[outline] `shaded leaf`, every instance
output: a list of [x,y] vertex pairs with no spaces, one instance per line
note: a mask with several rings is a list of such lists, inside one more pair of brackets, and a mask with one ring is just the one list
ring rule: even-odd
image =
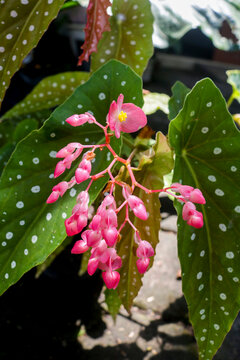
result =
[[[137,259],[136,254],[137,245],[134,239],[134,232],[127,223],[121,233],[121,239],[117,246],[119,255],[122,259],[122,267],[119,272],[121,276],[119,285],[117,289],[122,302],[127,311],[130,311],[134,299],[137,295],[142,285],[142,275],[138,272],[136,264]],[[171,171],[172,165],[172,159],[165,164],[165,160],[169,160],[171,156],[171,152],[166,142],[166,138],[160,133],[158,133],[155,146],[151,153],[145,155],[145,159],[140,164],[140,169],[135,172],[136,180],[142,185],[150,189],[161,189],[163,185],[163,176]],[[160,229],[160,206],[159,195],[158,193],[148,194],[142,189],[136,188],[134,194],[142,199],[149,214],[148,220],[144,221],[134,216],[132,212],[130,214],[130,218],[135,227],[140,231],[141,239],[150,242],[154,249],[159,241],[158,237],[158,233]],[[125,220],[125,208],[119,213],[119,225]],[[122,203],[122,197],[119,189],[117,193],[117,205],[121,201]],[[152,265],[153,259],[151,259],[150,266]],[[164,168],[160,166],[164,164]],[[126,180],[123,175],[123,180]]]
[[182,82],[178,81],[173,85],[172,89],[172,96],[169,101],[168,106],[169,104],[169,119],[171,120],[175,118],[178,114],[181,109],[182,109],[186,95],[190,92],[190,89],[185,86]]
[[[66,238],[64,220],[69,216],[76,201],[76,193],[86,188],[86,183],[74,187],[54,204],[47,205],[46,200],[50,193],[52,188],[57,182],[65,180],[69,181],[74,173],[77,163],[71,171],[66,171],[57,181],[53,179],[53,172],[57,162],[55,158],[57,151],[70,142],[78,142],[89,144],[104,141],[102,131],[94,125],[86,124],[81,127],[74,128],[66,123],[65,119],[72,114],[91,111],[100,123],[105,123],[110,104],[119,97],[119,93],[123,93],[127,102],[133,102],[138,106],[142,106],[143,102],[141,91],[141,79],[127,66],[115,61],[111,61],[93,74],[89,81],[77,88],[71,97],[63,104],[56,109],[40,130],[36,130],[18,144],[2,175],[0,183],[0,210],[1,216],[0,221],[1,225],[0,242],[0,293],[4,292],[7,288],[18,280],[23,274],[34,266],[43,262],[62,242]],[[112,155],[106,150],[96,152],[96,159],[93,165],[93,174],[102,170],[112,161]],[[90,203],[94,200],[105,185],[108,179],[107,177],[101,177],[90,187]],[[118,153],[120,149],[121,143],[120,139],[111,138],[111,144]],[[115,86],[119,76],[126,79],[126,85]]]
[[196,84],[192,90],[187,96],[183,108],[177,117],[171,122],[169,135],[170,143],[176,152],[176,157],[173,181],[194,186],[201,189],[206,199],[206,205],[197,205],[198,209],[203,212],[204,222],[204,227],[200,229],[191,228],[181,219],[182,204],[176,204],[178,215],[178,249],[182,270],[183,291],[189,307],[190,319],[193,325],[199,348],[200,359],[211,359],[229,330],[240,308],[240,253],[239,249],[240,217],[240,169],[240,135],[226,107],[226,103],[221,93],[210,79],[204,79]]
[[38,124],[37,120],[33,119],[25,119],[18,124],[16,125],[16,129],[13,121],[4,121],[4,122],[0,124],[0,129],[1,133],[5,134],[5,137],[2,137],[2,140],[0,150],[0,174],[1,174],[9,159],[11,155],[14,150],[17,143],[34,130],[38,128]]
[[168,114],[169,110],[168,109],[169,96],[167,94],[153,93],[152,94],[151,92],[144,95],[144,103],[143,110],[147,116],[148,115],[155,113],[158,110],[160,110],[164,112],[166,114]]
[[[133,68],[137,74],[142,75],[147,63],[153,52],[153,47],[151,39],[153,28],[153,17],[151,11],[149,0],[133,0],[127,2],[123,0],[113,0],[112,11],[113,14],[110,19],[111,32],[104,33],[103,36],[98,45],[98,52],[92,56],[91,67],[91,71],[94,71],[111,58],[117,59],[127,64]],[[119,82],[124,82],[125,80],[119,78]]]
[[84,43],[81,48],[83,51],[78,60],[78,65],[81,65],[83,61],[88,61],[91,54],[92,53],[97,51],[97,47],[98,43],[102,36],[103,32],[110,31],[111,29],[109,23],[109,16],[107,13],[107,9],[112,3],[108,0],[100,0],[96,1],[94,0],[90,0],[87,10],[87,23],[85,29],[84,28],[85,34],[85,39]]
[[89,78],[90,74],[86,72],[67,72],[47,77],[38,83],[34,88],[29,95],[28,95],[20,102],[2,116],[2,119],[16,119],[16,120],[31,116],[37,118],[43,113],[43,110],[47,110],[55,107],[59,105],[65,101],[72,93],[78,86],[86,82]]
[[1,36],[0,45],[0,82],[2,85],[0,89],[0,105],[10,82],[10,80],[14,74],[20,67],[23,60],[30,51],[35,47],[42,36],[47,29],[51,21],[57,16],[58,12],[63,4],[65,0],[34,0],[23,0],[19,1],[11,0],[6,1],[1,1],[0,6],[0,32]]
[[105,296],[105,301],[107,305],[108,309],[109,312],[114,320],[115,320],[117,315],[119,312],[121,304],[121,301],[118,294],[117,290],[110,289],[106,288],[104,292]]

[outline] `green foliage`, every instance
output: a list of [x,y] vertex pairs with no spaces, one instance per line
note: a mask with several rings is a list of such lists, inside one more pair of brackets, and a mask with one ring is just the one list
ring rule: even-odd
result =
[[[48,110],[53,108],[59,105],[65,101],[72,93],[78,86],[86,82],[91,74],[84,72],[67,72],[47,77],[38,83],[29,95],[28,95],[20,102],[3,115],[2,120],[11,119],[18,120],[30,116],[36,118],[40,118],[41,115],[44,114],[44,110]],[[42,120],[46,119],[43,115]]]
[[176,118],[171,122],[169,134],[170,144],[174,148],[176,156],[173,181],[194,186],[201,189],[206,199],[206,205],[199,205],[198,208],[203,212],[204,222],[204,227],[200,229],[191,228],[181,219],[182,204],[176,203],[178,214],[178,248],[182,271],[183,289],[189,308],[190,317],[198,344],[200,357],[204,359],[211,359],[219,347],[230,328],[239,310],[240,304],[240,286],[239,238],[240,226],[239,218],[240,210],[240,175],[239,171],[240,163],[239,155],[240,149],[240,136],[226,107],[226,103],[220,92],[209,78],[198,82],[186,98],[183,108]]
[[10,83],[11,78],[20,67],[23,60],[30,51],[35,47],[42,36],[47,29],[50,23],[56,16],[65,0],[60,0],[56,1],[52,0],[45,1],[39,0],[34,1],[24,0],[19,1],[11,0],[0,2],[0,32],[1,36],[0,47],[0,82],[2,85],[0,89],[0,106],[7,89]]
[[114,320],[115,320],[118,313],[121,305],[121,301],[118,294],[117,290],[109,289],[106,288],[104,293],[105,295],[105,301],[107,305],[109,313],[110,313]]
[[143,110],[147,116],[148,115],[155,113],[158,110],[160,110],[164,112],[166,114],[168,114],[168,108],[169,96],[165,94],[155,93],[151,93],[151,92],[144,95],[144,103]]
[[231,85],[233,90],[232,95],[230,99],[231,99],[231,101],[235,99],[240,103],[240,70],[229,70],[227,71],[226,72],[228,77],[227,82]]
[[132,0],[127,2],[123,0],[114,0],[112,6],[112,11],[113,15],[110,19],[111,32],[105,32],[98,44],[98,52],[92,55],[91,70],[94,71],[108,60],[114,58],[123,62],[132,67],[137,74],[142,75],[147,63],[153,52],[153,47],[151,39],[153,28],[153,17],[151,11],[149,0]]
[[[75,128],[66,123],[65,119],[72,114],[91,111],[99,122],[105,123],[110,104],[121,93],[125,94],[125,102],[133,102],[140,107],[143,103],[141,85],[141,79],[127,66],[113,60],[94,73],[88,82],[77,88],[71,97],[54,111],[41,129],[33,132],[18,144],[2,175],[0,185],[0,211],[1,215],[0,252],[0,293],[4,292],[7,288],[18,280],[23,274],[34,266],[44,261],[62,242],[66,236],[64,224],[64,219],[70,216],[72,208],[76,202],[75,195],[86,187],[85,183],[73,188],[55,204],[47,205],[46,200],[50,193],[52,188],[57,182],[65,180],[69,181],[75,172],[76,164],[71,171],[67,171],[57,181],[53,179],[53,172],[57,162],[55,158],[57,151],[70,142],[80,142],[84,144],[102,143],[103,132],[98,127],[88,124]],[[92,172],[93,174],[105,169],[112,159],[112,155],[106,151],[98,150]],[[106,183],[108,177],[103,177],[94,183],[90,189],[90,202],[94,201]],[[116,152],[120,151],[121,141],[112,137],[111,144]],[[119,82],[119,78],[125,81],[124,85]]]
[[170,99],[168,104],[169,108],[169,119],[171,120],[175,118],[178,114],[181,109],[182,109],[186,95],[189,93],[190,89],[185,86],[182,82],[178,81],[173,85],[172,89],[172,96]]
[[[138,271],[136,265],[137,258],[136,255],[137,244],[135,242],[133,229],[126,224],[121,233],[122,237],[117,247],[119,256],[122,258],[122,266],[120,270],[121,279],[117,289],[122,303],[129,312],[134,299],[137,295],[142,285],[142,276]],[[167,144],[166,139],[161,133],[158,133],[154,150],[143,155],[139,169],[135,175],[137,181],[142,185],[148,188],[161,188],[163,184],[163,176],[169,173],[172,168],[172,154]],[[160,228],[160,203],[158,193],[148,194],[141,189],[136,188],[134,194],[142,199],[145,204],[146,208],[149,213],[149,217],[146,221],[140,220],[130,212],[130,218],[135,227],[139,229],[141,238],[150,242],[154,249],[158,242],[158,235]],[[123,209],[118,216],[120,225],[125,219],[125,212]],[[116,193],[116,203],[122,198],[120,193]],[[127,181],[123,176],[122,180]],[[152,259],[150,265],[152,265]]]

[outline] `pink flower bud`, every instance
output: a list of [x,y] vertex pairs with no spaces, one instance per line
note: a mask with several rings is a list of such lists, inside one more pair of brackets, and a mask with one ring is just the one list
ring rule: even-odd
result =
[[89,228],[96,231],[99,230],[101,220],[101,216],[99,215],[95,215],[92,220],[89,226]]
[[54,172],[54,176],[55,178],[59,176],[65,171],[66,167],[66,166],[63,161],[59,161],[57,164]]
[[141,258],[144,257],[150,257],[154,255],[154,251],[151,245],[148,241],[142,240],[139,245],[136,252],[137,257]]
[[142,204],[139,205],[133,209],[133,211],[135,215],[136,216],[142,220],[147,220],[148,216],[145,206]]
[[204,223],[203,222],[203,216],[201,212],[195,211],[193,215],[189,217],[188,221],[187,219],[187,224],[196,228],[200,228],[202,227]]
[[65,224],[66,232],[68,236],[72,236],[79,233],[78,229],[77,218],[75,215],[72,215],[71,217],[65,220]]
[[185,203],[183,207],[182,214],[183,220],[186,221],[188,220],[190,216],[191,216],[195,213],[196,209],[195,205],[191,202],[190,203],[189,201]]
[[90,247],[96,247],[100,241],[101,239],[101,233],[98,232],[93,230],[87,230],[86,233],[87,241],[87,245]]
[[117,240],[118,236],[118,232],[116,228],[114,227],[110,227],[102,230],[102,234],[108,246],[112,247],[113,246],[114,246]]
[[144,274],[146,271],[148,267],[150,262],[150,258],[141,258],[136,261],[137,268],[140,274]]
[[88,221],[88,217],[87,214],[80,214],[77,218],[77,223],[78,233],[82,231],[86,226]]
[[206,202],[204,197],[202,193],[199,189],[195,189],[190,193],[189,200],[190,201],[191,201],[195,203],[201,204],[205,204]]
[[102,275],[104,281],[108,289],[116,289],[116,288],[118,285],[120,278],[120,274],[116,271],[105,271],[107,272],[103,272]]
[[48,198],[46,202],[48,203],[52,203],[58,200],[59,196],[63,196],[66,191],[67,191],[68,187],[68,183],[66,181],[62,181],[64,182],[61,182],[52,188],[52,192]]
[[144,220],[146,220],[148,217],[148,213],[147,215],[146,209],[142,200],[136,196],[132,195],[130,195],[127,199],[128,203],[130,207],[133,211],[135,215],[136,216],[141,219]]
[[78,240],[80,241],[76,241],[71,251],[72,254],[81,254],[87,251],[90,248],[87,245],[86,241],[82,240]]
[[91,167],[91,162],[88,160],[84,158],[83,159],[80,163],[78,167],[83,169],[85,170],[90,174],[92,166]]
[[89,113],[87,112],[84,114],[76,115],[78,114],[73,115],[66,119],[66,122],[75,127],[78,126],[80,126],[87,122],[91,123],[94,122],[95,118]]
[[99,262],[98,258],[90,258],[88,262],[87,270],[89,275],[91,276],[92,275],[95,273],[98,267]]
[[83,169],[79,168],[75,171],[75,178],[77,183],[79,184],[84,181],[88,179],[89,177],[89,172]]
[[46,202],[49,203],[47,204],[53,203],[58,200],[58,199],[60,195],[58,191],[53,191],[48,198]]

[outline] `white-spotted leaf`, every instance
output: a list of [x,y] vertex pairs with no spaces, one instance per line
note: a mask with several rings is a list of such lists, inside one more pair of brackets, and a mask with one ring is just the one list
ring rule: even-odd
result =
[[[10,119],[14,119],[18,120],[24,117],[34,117],[39,118],[43,111],[53,108],[59,105],[67,99],[78,86],[86,82],[89,78],[90,74],[86,72],[67,72],[47,77],[38,83],[34,88],[32,92],[28,95],[20,102],[2,116],[2,120]],[[41,119],[46,121],[46,118]]]
[[[54,204],[47,205],[46,200],[51,192],[52,187],[57,183],[64,180],[69,181],[74,174],[75,169],[79,162],[75,163],[71,171],[67,171],[56,180],[53,179],[53,174],[57,161],[56,152],[70,142],[79,142],[85,144],[90,144],[104,141],[103,132],[93,124],[86,124],[80,127],[72,127],[65,122],[66,118],[75,113],[92,112],[98,121],[105,125],[107,115],[111,102],[117,99],[120,93],[124,94],[126,102],[133,102],[139,106],[143,106],[141,79],[127,66],[116,61],[112,60],[92,75],[89,81],[77,88],[71,97],[54,111],[51,116],[40,130],[35,130],[18,144],[2,175],[0,183],[0,222],[1,226],[0,241],[0,294],[17,281],[23,274],[34,266],[44,261],[61,243],[66,237],[64,221],[71,213],[72,208],[76,202],[76,195],[86,187],[86,183],[75,186]],[[112,160],[112,155],[107,151],[98,150],[93,165],[92,174],[103,170]],[[91,202],[95,199],[106,183],[108,177],[103,177],[94,182],[90,189],[90,198]],[[120,149],[121,141],[113,137],[111,143],[117,153]],[[123,89],[117,81],[119,77],[126,78],[126,85]]]
[[240,308],[240,204],[240,135],[227,109],[225,100],[220,92],[210,79],[204,79],[197,83],[190,93],[186,97],[183,108],[175,119],[171,122],[169,135],[170,143],[176,152],[176,157],[173,181],[200,188],[206,199],[206,205],[197,205],[198,210],[203,211],[204,225],[201,229],[196,229],[189,226],[181,219],[182,205],[176,203],[178,214],[178,248],[182,271],[183,289],[189,308],[190,317],[198,344],[200,359],[211,359],[219,347],[230,328]]
[[23,60],[26,56],[36,45],[47,29],[51,21],[57,16],[58,12],[63,4],[64,0],[8,0],[0,2],[0,35],[1,33],[0,43],[0,105],[10,82],[10,80],[14,74],[20,67]]
[[[112,6],[112,12],[113,14],[110,19],[111,32],[105,32],[98,44],[98,52],[92,55],[91,70],[94,71],[111,58],[115,58],[132,67],[137,74],[142,75],[147,63],[153,52],[153,47],[151,39],[153,28],[153,18],[149,1],[147,0],[133,0],[129,1],[121,0],[114,0]],[[120,82],[125,83],[126,79],[119,79]]]

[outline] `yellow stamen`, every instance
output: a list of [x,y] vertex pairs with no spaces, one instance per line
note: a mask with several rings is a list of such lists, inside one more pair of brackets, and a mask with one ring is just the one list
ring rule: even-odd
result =
[[118,116],[118,117],[120,121],[121,122],[126,121],[127,117],[127,114],[125,112],[121,111]]

